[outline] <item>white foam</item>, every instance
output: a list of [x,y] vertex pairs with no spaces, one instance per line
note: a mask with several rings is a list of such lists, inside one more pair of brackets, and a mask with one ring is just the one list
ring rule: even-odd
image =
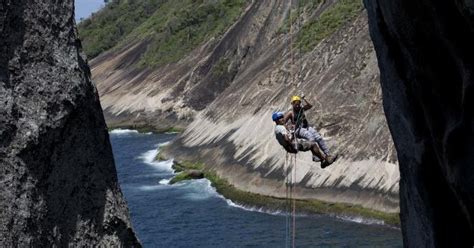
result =
[[[261,213],[278,216],[284,216],[288,213],[280,210],[272,210],[266,209],[262,207],[250,207],[246,206],[236,203],[231,200],[226,198],[218,193],[215,188],[211,186],[211,182],[206,179],[201,179],[192,181],[201,181],[198,183],[204,184],[204,192],[200,192],[202,193],[198,195],[188,194],[188,199],[198,200],[207,199],[211,197],[217,197],[222,199],[226,202],[228,206],[241,209],[245,211],[256,212]],[[189,184],[191,186],[198,188],[197,184],[193,185]],[[297,214],[298,217],[303,216],[307,216],[302,214]]]
[[149,135],[153,134],[152,132],[142,133],[136,130],[126,129],[115,129],[108,132],[112,135],[118,136],[122,136],[134,134]]
[[169,144],[171,142],[169,141],[161,143],[158,145],[158,148],[160,148]]
[[211,182],[205,178],[201,179],[197,179],[188,181],[183,181],[176,184],[186,189],[187,193],[183,195],[182,199],[185,199],[195,201],[205,200],[214,197],[221,197],[216,191],[214,187],[211,186]]
[[159,152],[159,150],[155,148],[156,149],[154,149],[147,151],[146,152],[141,154],[138,158],[142,159],[145,163],[152,163],[154,162],[156,157]]
[[163,185],[142,185],[144,186],[139,186],[138,189],[144,191],[152,191],[162,189],[166,186]]
[[274,211],[269,210],[262,207],[258,208],[259,207],[249,207],[235,203],[229,199],[225,199],[226,203],[231,207],[233,207],[241,209],[246,211],[263,213],[266,214],[278,216],[286,215],[286,213],[282,211],[278,210]]
[[156,161],[155,159],[159,152],[159,147],[160,147],[168,143],[169,142],[165,142],[165,143],[158,144],[155,149],[150,150],[142,154],[138,157],[140,159],[145,163],[152,166],[161,171],[169,172],[172,173],[173,171],[172,167],[173,163],[173,159],[168,160],[164,161]]
[[165,132],[165,134],[178,134],[180,133],[175,131],[171,131],[169,132]]
[[119,135],[136,134],[140,133],[136,130],[124,129],[115,129],[111,131],[110,130],[110,134]]
[[373,219],[369,218],[365,218],[360,216],[346,216],[342,215],[342,216],[337,215],[333,217],[335,217],[342,220],[350,222],[353,222],[361,224],[372,225],[385,225],[385,222],[382,220]]
[[159,184],[162,185],[168,185],[171,179],[163,179],[159,181]]

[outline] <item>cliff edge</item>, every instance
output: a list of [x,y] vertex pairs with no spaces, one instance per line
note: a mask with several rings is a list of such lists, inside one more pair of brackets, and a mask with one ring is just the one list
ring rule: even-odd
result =
[[370,30],[377,54],[380,69],[385,112],[396,147],[400,166],[400,194],[401,222],[405,247],[472,247],[474,243],[474,166],[474,124],[473,81],[474,69],[473,65],[474,55],[474,2],[466,0],[454,1],[366,1],[365,2],[369,17]]

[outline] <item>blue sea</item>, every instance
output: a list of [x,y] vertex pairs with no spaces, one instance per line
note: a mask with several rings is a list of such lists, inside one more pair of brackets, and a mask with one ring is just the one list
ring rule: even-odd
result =
[[[268,212],[262,209],[251,209],[242,207],[220,196],[206,179],[187,181],[172,185],[166,184],[173,176],[172,161],[157,162],[153,161],[160,147],[169,142],[177,135],[167,134],[139,133],[133,130],[113,130],[110,134],[120,185],[128,204],[134,229],[144,247],[287,247],[286,214],[281,212]],[[359,218],[349,218],[320,215],[299,215],[296,219],[296,247],[402,247],[402,238],[400,230],[383,225],[378,222]]]

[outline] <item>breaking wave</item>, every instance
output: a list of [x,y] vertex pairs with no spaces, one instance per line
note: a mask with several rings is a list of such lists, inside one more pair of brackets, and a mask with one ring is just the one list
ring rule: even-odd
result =
[[159,151],[159,147],[161,147],[167,144],[169,142],[165,142],[165,143],[158,144],[155,149],[150,150],[140,155],[138,158],[142,160],[144,163],[154,167],[158,169],[159,170],[168,172],[172,173],[173,171],[172,167],[173,163],[173,159],[168,160],[164,161],[156,161],[156,156],[158,155]]

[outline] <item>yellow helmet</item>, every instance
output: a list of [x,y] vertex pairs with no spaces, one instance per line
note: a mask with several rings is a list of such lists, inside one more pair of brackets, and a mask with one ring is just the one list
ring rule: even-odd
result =
[[301,98],[299,96],[295,95],[291,97],[291,103],[294,103],[296,101],[300,101],[301,103]]

